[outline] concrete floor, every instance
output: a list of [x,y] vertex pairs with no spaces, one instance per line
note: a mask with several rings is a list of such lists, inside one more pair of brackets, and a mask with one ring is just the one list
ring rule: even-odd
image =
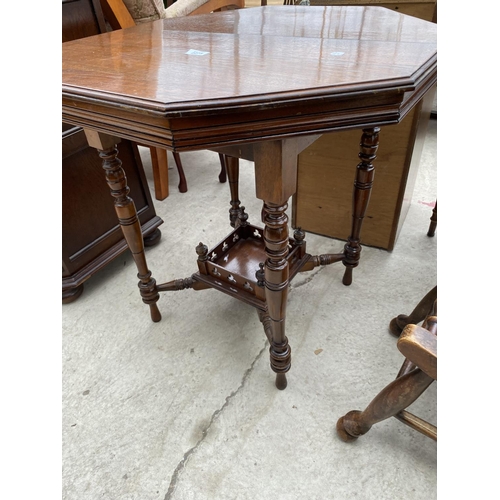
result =
[[[254,309],[214,290],[162,293],[159,303],[163,321],[153,324],[137,290],[136,268],[128,251],[86,283],[84,293],[75,303],[63,306],[63,498],[67,500],[201,500],[404,499],[436,499],[437,470],[436,443],[392,418],[378,424],[356,442],[346,444],[335,435],[336,420],[351,409],[363,409],[382,388],[394,379],[403,359],[386,327],[396,314],[409,313],[424,294],[437,283],[436,259],[437,239],[426,236],[432,204],[436,197],[436,122],[431,120],[410,211],[393,252],[365,247],[351,287],[342,286],[343,264],[336,264],[297,276],[292,285],[288,303],[287,332],[292,350],[292,364],[286,391],[277,391],[269,364],[268,343]],[[182,154],[189,190],[185,195],[177,191],[177,171],[171,167],[170,197],[154,205],[163,222],[161,244],[146,251],[149,266],[159,283],[190,276],[196,269],[194,248],[201,240],[210,247],[228,233],[229,187],[218,182],[219,162],[216,153],[196,152]],[[252,222],[259,223],[261,203],[255,199],[252,164],[241,162],[240,194]],[[437,421],[436,383],[409,410],[433,423]],[[315,254],[340,251],[343,242],[311,234],[306,237],[309,252]],[[152,177],[147,150],[142,150],[145,168],[152,188]]]

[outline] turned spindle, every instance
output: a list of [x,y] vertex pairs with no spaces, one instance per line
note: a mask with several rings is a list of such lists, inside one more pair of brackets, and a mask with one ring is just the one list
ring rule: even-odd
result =
[[285,389],[287,384],[286,375],[291,366],[291,350],[285,332],[286,306],[289,281],[289,266],[287,258],[289,251],[288,217],[285,212],[288,206],[286,202],[282,205],[264,202],[262,213],[262,220],[265,225],[264,234],[265,250],[267,258],[265,264],[265,292],[268,311],[270,320],[269,324],[271,333],[270,348],[270,362],[272,370],[276,373],[276,387],[281,390]]
[[380,127],[363,129],[360,145],[360,151],[358,155],[361,161],[357,166],[356,176],[354,186],[352,212],[352,222],[351,233],[344,248],[344,256],[343,263],[346,268],[343,279],[343,284],[347,286],[352,283],[352,277],[353,269],[358,266],[361,252],[360,237],[361,228],[371,194],[374,176],[374,167],[372,163],[375,158],[379,143],[379,137]]
[[161,315],[157,305],[159,295],[156,282],[147,266],[144,248],[144,243],[140,224],[135,205],[129,194],[130,190],[127,185],[125,172],[122,168],[122,163],[118,156],[118,149],[116,145],[119,140],[111,136],[90,130],[84,130],[90,146],[96,148],[101,159],[107,183],[110,189],[119,223],[138,270],[137,276],[140,280],[138,284],[143,303],[149,305],[152,321],[157,322],[161,320]]

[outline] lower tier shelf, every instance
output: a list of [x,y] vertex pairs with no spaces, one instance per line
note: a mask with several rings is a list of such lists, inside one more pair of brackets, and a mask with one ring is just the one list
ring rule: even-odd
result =
[[[264,279],[264,264],[267,259],[263,234],[263,229],[252,225],[245,225],[237,228],[218,244],[210,250],[201,244],[197,249],[199,255],[198,262],[199,272],[193,275],[194,279],[250,304],[259,309],[266,310]],[[289,282],[298,273],[303,264],[309,260],[311,256],[305,253],[305,242],[301,239],[290,238],[288,259],[289,267]]]

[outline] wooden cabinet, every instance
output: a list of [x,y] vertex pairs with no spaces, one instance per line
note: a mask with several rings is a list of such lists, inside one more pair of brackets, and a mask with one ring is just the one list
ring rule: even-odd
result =
[[[62,297],[63,303],[73,302],[83,291],[83,283],[96,272],[127,249],[126,245],[113,205],[113,200],[106,182],[101,160],[96,150],[89,147],[83,129],[63,123],[62,132]],[[161,234],[158,227],[163,222],[156,214],[138,150],[137,145],[124,139],[118,145],[122,166],[126,174],[131,196],[134,200],[140,221],[145,244],[150,246],[155,244],[160,240]],[[62,42],[97,34],[105,31],[105,25],[100,5],[98,0],[62,0]]]
[[[357,130],[325,134],[298,156],[298,187],[293,206],[293,225],[314,233],[346,240],[351,231],[352,215],[352,193],[361,133]],[[381,127],[380,142],[375,162],[375,178],[361,236],[362,244],[392,250],[409,209],[432,105],[434,92],[429,92],[425,98],[397,125]]]
[[339,6],[343,5],[376,6],[385,7],[396,11],[402,14],[410,15],[428,21],[437,22],[437,4],[436,0],[310,0],[310,5],[335,5]]
[[[314,233],[344,240],[349,236],[352,217],[352,195],[361,130],[352,130],[325,134],[298,156],[298,189],[293,201],[292,220],[293,225]],[[364,220],[361,240],[363,244],[389,250],[393,249],[409,209],[425,136],[436,91],[431,91],[399,124],[381,127],[380,144],[375,162],[375,180],[367,213]],[[364,0],[310,0],[312,5],[371,5],[382,6],[429,21],[435,21],[436,1],[385,1],[381,3]]]

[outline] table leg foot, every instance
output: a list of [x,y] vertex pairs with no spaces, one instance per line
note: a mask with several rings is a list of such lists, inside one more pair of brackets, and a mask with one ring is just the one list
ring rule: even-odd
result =
[[288,340],[285,336],[285,340],[283,343],[279,344],[273,341],[273,322],[267,312],[258,311],[259,318],[263,325],[265,333],[271,345],[270,348],[270,361],[271,367],[276,374],[275,386],[280,390],[284,390],[287,386],[286,372],[290,369],[291,359],[291,350],[288,344]]
[[153,322],[157,322],[161,321],[161,314],[158,308],[157,304],[150,304],[150,312],[151,318]]
[[[290,370],[291,364],[291,349],[288,343],[287,337],[285,335],[284,341],[279,343],[271,339],[270,354],[270,362],[272,370],[276,373],[276,384],[278,388],[282,390],[286,387],[286,373]],[[276,327],[276,324],[272,324],[272,327]],[[274,332],[277,328],[273,328]]]
[[275,384],[278,390],[284,390],[287,386],[287,381],[286,374],[282,373],[278,373],[277,375],[276,373],[276,379]]
[[345,286],[349,286],[352,284],[353,274],[353,268],[351,267],[346,267],[342,280],[342,282]]

